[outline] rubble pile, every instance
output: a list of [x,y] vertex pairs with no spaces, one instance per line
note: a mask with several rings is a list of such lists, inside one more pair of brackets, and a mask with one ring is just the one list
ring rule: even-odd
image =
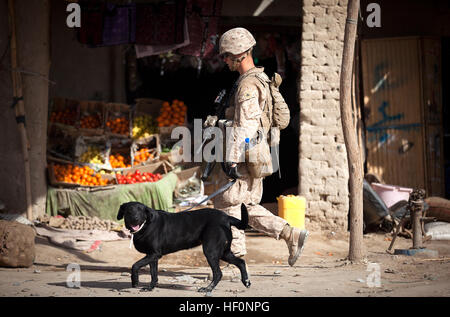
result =
[[49,226],[57,228],[75,230],[92,230],[115,231],[119,231],[122,229],[122,225],[114,221],[105,219],[101,219],[95,216],[94,217],[84,216],[74,216],[70,215],[66,218],[60,217],[43,217],[39,220],[44,223],[47,223]]

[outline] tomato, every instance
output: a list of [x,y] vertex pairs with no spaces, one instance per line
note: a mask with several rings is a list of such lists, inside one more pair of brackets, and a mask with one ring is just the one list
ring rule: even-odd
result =
[[137,170],[133,173],[132,173],[125,175],[121,175],[123,174],[116,173],[116,177],[118,184],[131,184],[147,182],[155,182],[161,179],[162,179],[162,175],[158,173],[142,172],[138,170]]

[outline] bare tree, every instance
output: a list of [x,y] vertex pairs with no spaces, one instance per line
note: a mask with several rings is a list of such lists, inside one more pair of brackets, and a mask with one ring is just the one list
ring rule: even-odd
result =
[[351,92],[353,67],[355,43],[357,27],[357,22],[359,7],[359,0],[348,0],[346,25],[345,25],[344,44],[340,77],[340,103],[341,119],[345,144],[346,146],[349,171],[350,195],[350,232],[349,253],[348,257],[350,261],[358,261],[362,260],[364,256],[363,245],[363,170],[356,132],[356,120],[352,110],[351,97]]

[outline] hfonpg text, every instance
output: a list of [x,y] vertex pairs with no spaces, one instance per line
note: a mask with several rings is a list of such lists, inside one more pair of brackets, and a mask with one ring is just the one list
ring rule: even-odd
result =
[[380,265],[377,263],[368,263],[366,271],[369,272],[366,280],[366,284],[369,288],[380,287],[381,287],[381,280]]
[[209,315],[214,311],[229,312],[266,312],[270,311],[270,302],[248,301],[226,301],[221,304],[217,304],[197,303],[187,301],[184,303],[180,304],[178,311],[182,312],[203,312]]
[[69,3],[66,8],[66,12],[70,12],[67,17],[66,20],[66,24],[69,28],[73,28],[77,27],[77,28],[81,27],[81,9],[79,4],[77,3]]
[[80,265],[76,263],[71,263],[67,265],[66,271],[71,273],[68,276],[66,280],[66,286],[69,288],[80,288],[81,284],[81,272]]
[[[66,8],[66,12],[70,12],[69,13],[66,19],[66,25],[70,28],[76,28],[74,27],[81,28],[81,9],[79,3],[69,3]],[[367,26],[371,28],[376,27],[381,27],[381,6],[377,3],[369,3],[366,8],[366,12],[369,13],[366,19]]]
[[377,3],[369,3],[366,8],[366,12],[370,12],[371,13],[367,15],[366,22],[367,26],[371,28],[376,27],[381,27],[381,8],[379,4]]
[[245,302],[235,301],[231,301],[229,302],[224,302],[223,305],[223,311],[226,312],[259,312],[263,311],[266,312],[270,311],[270,306],[268,302]]

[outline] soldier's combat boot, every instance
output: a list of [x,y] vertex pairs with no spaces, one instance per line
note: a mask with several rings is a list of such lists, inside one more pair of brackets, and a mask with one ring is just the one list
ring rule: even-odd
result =
[[302,230],[294,227],[290,227],[288,223],[283,229],[280,235],[281,238],[285,240],[289,250],[289,255],[288,262],[290,266],[294,265],[302,252],[309,233],[307,230]]

